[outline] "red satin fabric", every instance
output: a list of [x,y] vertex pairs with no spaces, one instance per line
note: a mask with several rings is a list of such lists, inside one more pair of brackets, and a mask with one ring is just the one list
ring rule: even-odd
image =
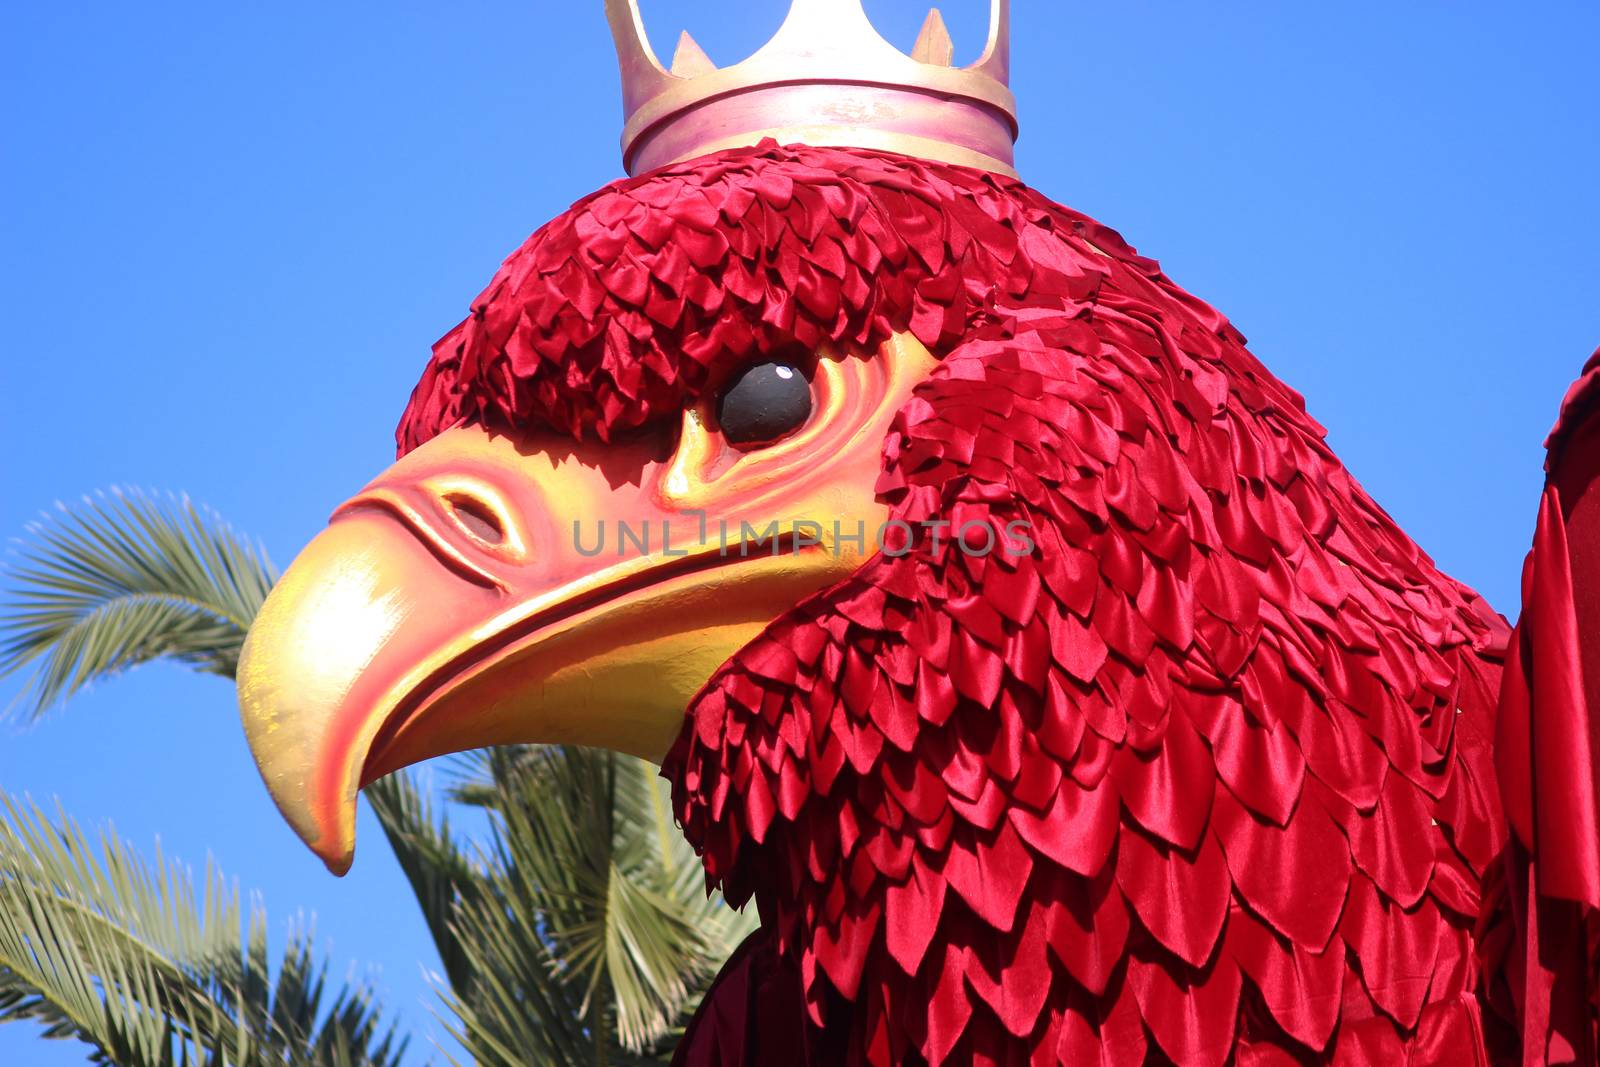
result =
[[702,1006],[691,1021],[677,1047],[672,1062],[675,1067],[808,1067],[815,1062],[810,1053],[798,973],[777,956],[769,930],[756,930],[733,952],[707,993]]
[[1548,480],[1541,500],[1533,547],[1523,570],[1523,605],[1505,675],[1496,748],[1496,763],[1508,818],[1515,836],[1509,859],[1514,872],[1519,941],[1518,992],[1525,1063],[1595,1063],[1597,1055],[1596,1017],[1600,1006],[1600,783],[1600,564],[1600,355],[1598,351],[1570,392],[1549,441]]
[[[726,368],[789,344],[870,345],[908,329],[942,359],[886,435],[878,492],[896,517],[922,532],[904,556],[882,555],[779,620],[723,667],[700,694],[664,767],[684,831],[731,902],[759,902],[763,939],[736,959],[685,1039],[684,1066],[765,1062],[775,1044],[820,1065],[1222,1062],[1446,1063],[1515,1061],[1525,996],[1514,913],[1531,899],[1504,860],[1508,842],[1492,747],[1506,627],[1473,592],[1442,574],[1344,470],[1298,396],[1250,355],[1238,330],[1109,230],[1008,178],[884,153],[767,145],[704,157],[606,187],[544,227],[504,264],[465,322],[439,343],[397,434],[402,451],[457,421],[546,426],[603,437],[676,414]],[[1030,553],[974,555],[924,524],[1029,524]],[[751,1020],[755,1001],[774,1001],[780,1042]]]

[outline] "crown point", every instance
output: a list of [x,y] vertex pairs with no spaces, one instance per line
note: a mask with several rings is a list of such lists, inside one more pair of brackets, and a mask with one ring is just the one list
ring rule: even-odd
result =
[[715,64],[686,30],[680,35],[669,70],[673,75],[685,78],[694,77],[713,72],[717,69]]
[[989,34],[982,54],[978,60],[966,69],[979,73],[986,74],[1003,84],[1009,84],[1010,62],[1009,52],[1010,36],[1010,0],[991,0]]
[[910,54],[912,59],[935,66],[951,66],[953,58],[953,43],[947,27],[938,8],[930,8]]

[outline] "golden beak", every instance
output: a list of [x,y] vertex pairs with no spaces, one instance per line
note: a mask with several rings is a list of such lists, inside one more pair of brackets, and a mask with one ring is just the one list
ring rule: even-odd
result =
[[761,450],[738,452],[722,439],[705,404],[685,411],[674,442],[640,440],[620,447],[494,435],[477,428],[452,429],[407,455],[339,509],[274,588],[250,631],[237,672],[243,725],[265,782],[287,821],[336,874],[347,870],[353,853],[356,792],[384,774],[433,756],[497,743],[568,743],[602,746],[658,761],[676,737],[689,701],[726,659],[807,595],[840,581],[876,550],[887,511],[873,494],[888,422],[936,362],[910,335],[898,335],[871,357],[822,353],[812,378],[812,416],[794,435]]

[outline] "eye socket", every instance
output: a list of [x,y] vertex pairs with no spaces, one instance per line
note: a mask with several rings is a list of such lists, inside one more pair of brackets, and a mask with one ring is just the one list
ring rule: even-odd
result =
[[716,412],[717,420],[726,439],[733,445],[750,447],[773,443],[801,427],[810,416],[812,407],[811,384],[795,366],[784,362],[767,362],[749,367],[738,375],[719,395]]
[[445,497],[451,512],[459,523],[480,540],[491,545],[501,545],[505,540],[506,536],[500,520],[492,508],[480,500],[465,494],[453,493]]

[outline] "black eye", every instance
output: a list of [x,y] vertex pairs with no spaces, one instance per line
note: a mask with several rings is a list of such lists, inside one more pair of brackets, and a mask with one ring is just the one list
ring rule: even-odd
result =
[[803,425],[811,413],[812,402],[810,384],[802,373],[792,365],[780,362],[769,362],[750,367],[733,380],[722,392],[717,404],[717,420],[727,440],[734,445],[757,445],[775,442]]

